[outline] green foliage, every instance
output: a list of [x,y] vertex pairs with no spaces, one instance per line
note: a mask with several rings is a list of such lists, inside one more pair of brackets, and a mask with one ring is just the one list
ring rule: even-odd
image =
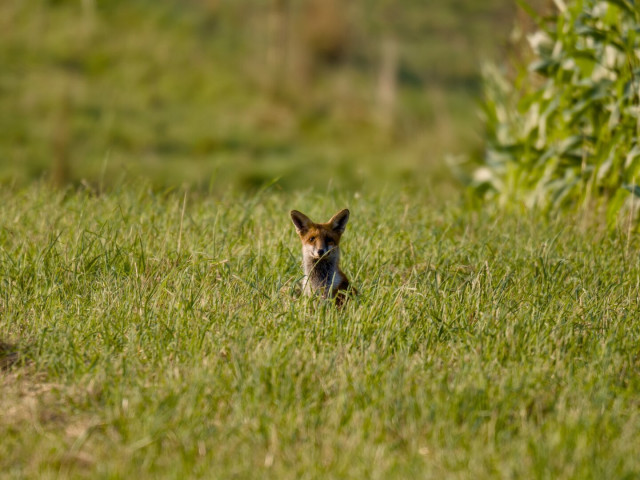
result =
[[[187,183],[195,188],[252,190],[278,176],[284,189],[325,188],[327,183],[353,189],[378,188],[391,180],[411,181],[422,189],[428,179],[437,184],[450,176],[440,160],[453,149],[459,153],[478,143],[470,128],[478,122],[468,111],[481,80],[470,44],[491,55],[499,41],[490,33],[507,30],[508,0],[437,2],[427,10],[420,2],[405,3],[389,23],[399,43],[397,95],[390,131],[378,125],[377,94],[381,34],[376,22],[387,15],[367,0],[357,0],[334,12],[349,27],[346,50],[338,62],[315,66],[305,22],[316,23],[303,8],[310,0],[280,2],[260,0],[1,0],[0,13],[0,183],[25,183],[51,174],[52,165],[58,165],[58,183],[117,184],[122,176],[151,178],[155,185],[174,186]],[[279,32],[271,11],[276,6],[289,6]],[[343,1],[312,0],[317,5],[347,5]],[[332,17],[324,22],[330,26],[318,35],[331,35]]]
[[[254,196],[213,197],[175,193],[157,194],[146,188],[123,188],[102,196],[33,186],[25,190],[0,190],[0,363],[14,366],[0,372],[0,474],[4,478],[351,478],[355,479],[458,478],[637,478],[640,474],[640,320],[638,239],[594,229],[587,218],[564,217],[553,221],[502,213],[460,211],[427,198],[397,194],[354,198],[335,193],[294,195],[268,190]],[[353,214],[343,240],[343,266],[361,293],[340,312],[329,305],[300,297],[295,286],[301,275],[301,251],[287,211],[296,207],[319,219],[347,205]]]
[[636,184],[640,179],[640,13],[634,0],[573,0],[566,2],[557,0],[555,13],[547,18],[535,17],[539,29],[528,38],[533,51],[533,61],[512,82],[493,67],[486,68],[485,96],[484,107],[488,140],[484,165],[475,172],[474,186],[501,203],[522,202],[529,206],[553,208],[615,198],[611,214],[615,215],[628,196],[619,189],[626,184]]

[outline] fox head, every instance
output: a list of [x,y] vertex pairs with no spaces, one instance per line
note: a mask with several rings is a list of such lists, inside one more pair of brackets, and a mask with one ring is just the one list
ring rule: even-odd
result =
[[290,213],[294,225],[303,245],[303,257],[315,260],[324,259],[338,259],[339,255],[339,244],[342,233],[344,232],[349,218],[349,209],[344,209],[336,213],[327,223],[315,223],[305,215],[299,211],[293,210]]

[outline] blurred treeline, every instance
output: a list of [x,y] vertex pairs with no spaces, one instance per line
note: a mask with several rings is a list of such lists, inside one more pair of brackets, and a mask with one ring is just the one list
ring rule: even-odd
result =
[[2,0],[0,10],[0,181],[18,183],[45,177],[60,185],[83,182],[97,189],[127,177],[144,177],[159,185],[191,184],[199,188],[254,188],[279,176],[283,188],[326,187],[327,183],[350,188],[394,184],[446,187],[450,179],[443,160],[446,154],[467,153],[481,147],[476,99],[480,89],[480,61],[505,55],[517,12],[512,0],[230,0]]

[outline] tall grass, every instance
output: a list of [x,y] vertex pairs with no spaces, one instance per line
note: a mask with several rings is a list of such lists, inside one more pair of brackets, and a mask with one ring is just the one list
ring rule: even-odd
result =
[[[535,478],[631,478],[640,475],[640,377],[638,308],[640,276],[637,239],[611,234],[588,220],[563,217],[554,220],[487,212],[468,212],[425,196],[418,198],[390,192],[355,199],[330,190],[325,194],[283,194],[271,189],[252,196],[199,196],[129,187],[98,197],[86,192],[54,192],[36,185],[24,190],[0,191],[0,341],[16,345],[17,363],[0,374],[0,472],[8,478],[204,477],[211,478],[465,478],[512,477]],[[299,246],[287,212],[296,207],[318,218],[348,205],[353,215],[343,239],[343,266],[361,293],[342,310],[299,295],[297,283],[301,276]]]
[[[254,190],[278,175],[282,186],[293,190],[325,185],[329,180],[349,188],[383,184],[390,179],[407,182],[414,178],[435,177],[438,184],[452,180],[442,160],[447,153],[463,153],[467,146],[478,146],[475,95],[481,86],[476,52],[492,56],[500,42],[496,30],[505,36],[510,26],[508,0],[436,2],[426,10],[420,2],[409,2],[394,11],[392,23],[382,2],[356,1],[346,7],[339,2],[304,0],[295,2],[178,0],[38,1],[0,1],[0,54],[4,67],[0,69],[0,183],[23,185],[49,175],[56,184],[117,184],[122,177],[140,174],[163,186],[189,185],[206,191],[211,184],[224,192],[230,184],[239,190]],[[395,100],[386,130],[378,125],[377,94],[381,64],[381,23],[389,27],[398,45],[398,57],[389,74]]]

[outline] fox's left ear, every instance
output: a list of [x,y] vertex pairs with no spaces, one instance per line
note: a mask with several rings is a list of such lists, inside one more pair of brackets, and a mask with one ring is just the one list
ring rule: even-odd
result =
[[349,218],[350,213],[348,209],[343,209],[332,217],[329,222],[328,222],[333,230],[341,235],[344,232]]
[[307,232],[309,228],[313,223],[307,216],[300,212],[296,210],[292,210],[290,213],[291,218],[297,231],[299,235],[303,235]]

